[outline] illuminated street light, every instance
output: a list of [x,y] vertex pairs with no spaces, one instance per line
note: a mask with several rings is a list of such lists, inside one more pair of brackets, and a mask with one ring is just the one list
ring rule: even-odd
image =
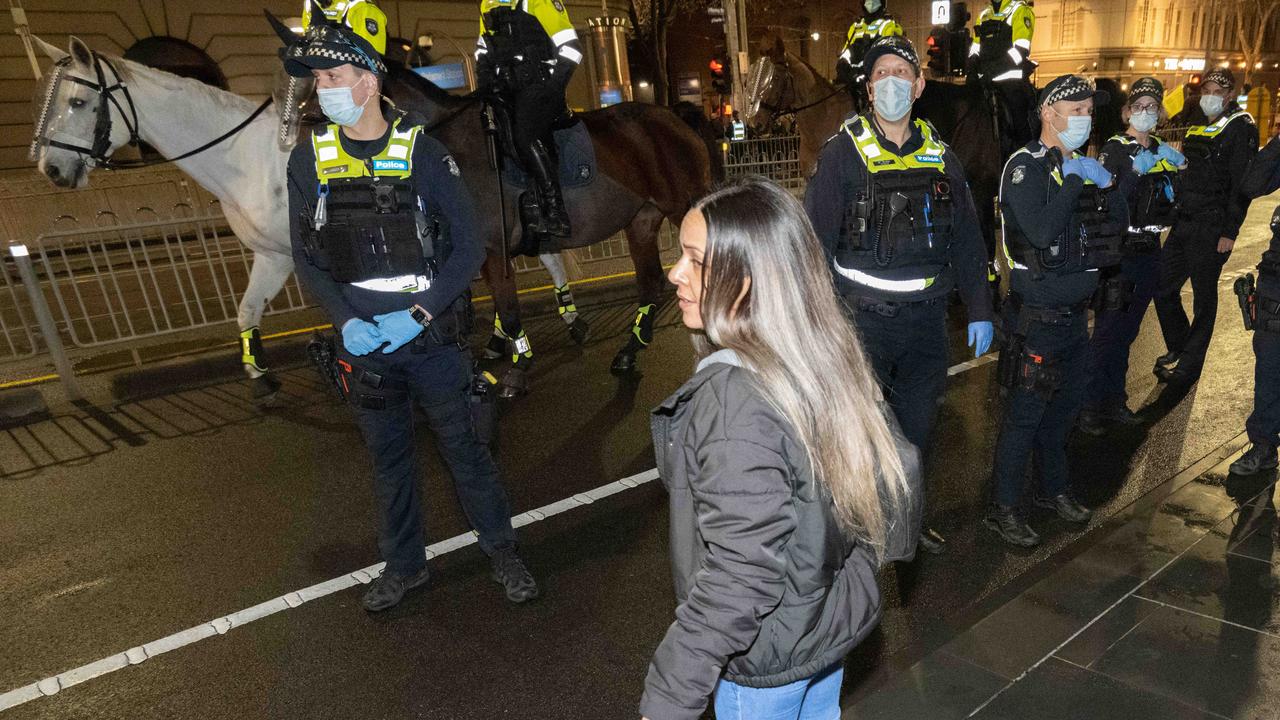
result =
[[650,82],[642,80],[638,82],[638,88],[643,89],[648,88],[650,84],[648,83]]
[[818,41],[820,38],[820,33],[818,32],[813,32],[811,36],[814,41]]
[[1264,64],[1260,61],[1259,61],[1255,63],[1255,69],[1261,69],[1263,65]]
[[1128,67],[1130,68],[1134,68],[1135,66],[1135,61],[1133,60],[1129,60],[1128,63]]

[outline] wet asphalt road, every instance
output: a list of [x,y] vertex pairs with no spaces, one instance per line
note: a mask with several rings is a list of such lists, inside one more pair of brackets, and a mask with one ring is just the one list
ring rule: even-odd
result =
[[[254,407],[232,357],[196,358],[97,379],[99,401],[0,433],[0,694],[377,562],[367,456],[348,411],[330,397],[293,342],[276,350],[285,385],[273,408]],[[672,616],[663,491],[653,481],[522,529],[523,552],[543,585],[543,599],[523,608],[505,603],[475,545],[433,559],[433,585],[384,615],[370,616],[358,606],[362,587],[347,589],[8,710],[3,716],[16,718],[633,718],[647,663]],[[532,394],[505,406],[500,457],[515,513],[540,507],[653,467],[646,412],[689,376],[692,352],[670,306],[661,312],[655,345],[641,357],[642,377],[618,381],[606,371],[634,312],[625,286],[595,286],[579,291],[579,304],[595,331],[586,348],[575,348],[551,313],[527,322],[538,356]],[[1052,569],[1079,534],[1044,514],[1032,517],[1047,542],[1033,554],[1007,551],[979,526],[1000,406],[991,363],[952,377],[929,462],[929,522],[950,539],[950,552],[883,573],[886,613],[881,628],[851,657],[845,691],[849,705]],[[1098,523],[1172,476],[1238,438],[1251,403],[1253,361],[1230,289],[1230,277],[1258,262],[1274,198],[1257,202],[1222,282],[1218,328],[1204,378],[1186,395],[1163,393],[1148,370],[1163,349],[1152,312],[1134,349],[1129,388],[1132,407],[1146,406],[1150,425],[1100,439],[1073,439],[1072,471],[1085,501],[1100,507]],[[466,531],[426,430],[420,432],[429,543]],[[953,362],[962,362],[962,312],[952,311]]]

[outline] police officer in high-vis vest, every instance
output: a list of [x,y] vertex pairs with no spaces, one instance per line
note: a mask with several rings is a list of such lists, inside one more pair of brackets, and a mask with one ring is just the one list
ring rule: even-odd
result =
[[[854,321],[905,438],[927,453],[948,368],[947,300],[952,288],[958,288],[969,318],[968,341],[976,357],[987,351],[993,335],[991,298],[986,277],[987,258],[973,202],[960,161],[927,121],[910,119],[911,106],[925,88],[916,51],[908,39],[893,36],[875,42],[866,54],[871,109],[865,114],[851,116],[822,149],[814,176],[806,187],[805,206],[816,233],[830,257],[835,285]],[[944,540],[935,531],[925,530],[919,546],[929,552],[941,552]]]
[[1020,510],[1027,482],[1028,459],[1038,475],[1033,503],[1051,510],[1071,523],[1087,523],[1092,513],[1077,501],[1069,483],[1066,441],[1084,396],[1088,337],[1087,312],[1098,283],[1100,269],[1118,265],[1129,211],[1124,197],[1115,193],[1113,175],[1098,162],[1075,151],[1089,141],[1094,105],[1107,102],[1107,93],[1096,91],[1090,80],[1067,74],[1051,81],[1040,94],[1039,108],[1042,127],[1041,137],[1015,152],[1007,162],[1001,178],[999,204],[1003,229],[1003,253],[1010,271],[1009,292],[1003,305],[1003,344],[996,374],[1009,393],[1000,426],[993,469],[995,494],[984,523],[1009,544],[1031,548],[1041,541]]
[[[1238,475],[1249,475],[1276,468],[1278,464],[1277,447],[1280,443],[1280,204],[1273,211],[1271,219],[1272,238],[1257,267],[1257,278],[1252,288],[1238,288],[1237,293],[1246,296],[1245,305],[1254,334],[1255,370],[1254,407],[1246,422],[1246,430],[1252,446],[1229,467],[1231,472]],[[1259,197],[1280,190],[1280,135],[1276,135],[1256,156],[1243,182],[1243,191],[1250,197]]]
[[846,42],[836,66],[836,78],[838,83],[843,84],[848,88],[855,102],[855,112],[862,112],[867,105],[864,62],[866,52],[874,42],[885,37],[903,36],[904,32],[902,26],[887,12],[885,0],[864,0],[863,5],[864,15],[851,25],[847,33]]
[[1035,66],[1030,60],[1031,47],[1035,29],[1035,13],[1031,3],[1024,0],[991,0],[990,4],[982,10],[975,24],[967,71],[969,77],[992,83],[1000,92],[1008,107],[1014,137],[1026,137],[1034,90],[1028,81]]
[[[1163,381],[1184,386],[1195,382],[1201,374],[1216,321],[1219,278],[1251,202],[1241,189],[1241,182],[1258,146],[1258,131],[1252,117],[1235,103],[1235,80],[1229,69],[1219,68],[1206,73],[1202,81],[1200,105],[1210,124],[1189,128],[1181,147],[1188,164],[1180,174],[1177,218],[1162,250],[1160,282],[1155,304],[1168,353],[1158,359],[1153,372]],[[1193,320],[1189,321],[1182,303],[1181,288],[1190,279],[1193,293]]]
[[534,233],[567,238],[572,231],[559,184],[557,153],[552,131],[569,118],[564,93],[573,73],[584,57],[577,35],[561,0],[480,0],[480,29],[475,56],[481,86],[496,87],[510,105],[513,139],[520,164],[537,182],[537,197],[541,202],[541,218],[528,228]]
[[374,487],[379,509],[379,550],[387,565],[362,598],[367,611],[381,611],[398,604],[407,591],[427,583],[413,409],[420,404],[438,440],[441,455],[453,476],[461,505],[510,600],[520,602],[537,597],[537,585],[517,555],[508,502],[494,461],[473,422],[468,403],[473,371],[464,336],[470,310],[469,284],[485,257],[473,208],[457,164],[440,143],[421,132],[423,127],[380,103],[386,16],[371,3],[352,3],[334,18],[313,16],[303,38],[283,51],[286,71],[296,77],[314,76],[320,105],[330,122],[299,142],[290,156],[287,174],[292,247],[298,275],[305,289],[324,309],[342,336],[335,369],[337,383],[352,407],[374,463]]
[[1122,265],[1105,274],[1095,300],[1095,320],[1089,353],[1090,380],[1077,425],[1090,435],[1103,435],[1108,423],[1138,425],[1142,420],[1127,407],[1126,379],[1129,365],[1129,351],[1159,284],[1159,254],[1162,237],[1172,224],[1175,216],[1175,184],[1179,167],[1186,161],[1180,152],[1151,132],[1163,116],[1163,87],[1155,78],[1145,77],[1133,82],[1121,117],[1129,123],[1126,132],[1113,136],[1102,146],[1097,160],[1117,178],[1118,194],[1127,198],[1130,216],[1122,250]]

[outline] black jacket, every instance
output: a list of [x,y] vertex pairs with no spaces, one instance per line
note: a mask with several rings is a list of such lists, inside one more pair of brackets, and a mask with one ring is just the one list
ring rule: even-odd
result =
[[[1241,184],[1242,191],[1248,198],[1255,198],[1270,194],[1280,188],[1280,138],[1273,138],[1264,148],[1256,154]],[[1271,224],[1273,234],[1268,249],[1264,254],[1263,261],[1273,267],[1280,266],[1280,205],[1273,212]],[[1268,274],[1260,272],[1259,283],[1263,282],[1263,276]]]
[[[1186,140],[1183,150],[1188,159],[1188,166],[1179,174],[1181,181],[1178,187],[1179,211],[1181,218],[1216,226],[1219,236],[1235,239],[1248,211],[1250,199],[1240,185],[1251,161],[1257,152],[1259,136],[1256,124],[1245,115],[1229,122],[1214,141],[1215,150],[1212,157],[1204,160],[1186,152]],[[1239,106],[1232,101],[1223,112],[1225,117],[1240,111]]]
[[[721,351],[704,360],[695,376],[654,411],[652,419],[657,466],[670,498],[670,549],[678,608],[650,666],[639,711],[652,720],[694,720],[701,715],[721,675],[737,684],[755,687],[775,687],[809,677],[841,660],[879,622],[880,600],[872,554],[840,529],[826,485],[816,481],[788,423],[768,404],[731,351]],[[896,522],[887,553],[890,560],[912,554],[920,525],[919,504]],[[903,458],[919,499],[919,467],[914,447],[904,443]]]
[[[304,288],[325,310],[337,330],[353,317],[370,321],[373,315],[408,309],[418,303],[434,317],[440,316],[469,286],[485,259],[485,249],[479,233],[472,200],[452,158],[440,142],[423,133],[418,136],[413,153],[413,185],[424,201],[428,215],[439,213],[449,222],[453,252],[443,264],[429,289],[414,293],[378,292],[334,281],[331,275],[308,263],[304,247],[304,233],[308,232],[318,196],[314,149],[309,135],[302,136],[289,157],[287,179],[291,243],[296,272]],[[355,158],[372,158],[381,152],[390,136],[390,129],[379,141],[353,142],[339,132],[344,149]]]
[[[854,294],[879,300],[915,301],[945,296],[957,286],[971,322],[992,320],[992,305],[987,277],[987,254],[977,215],[960,160],[949,147],[943,157],[953,196],[953,212],[950,263],[942,267],[913,269],[914,277],[937,275],[937,281],[928,289],[913,293],[891,293],[852,283],[841,276],[834,276],[837,290],[842,295]],[[866,186],[868,174],[863,161],[847,132],[841,130],[828,141],[821,150],[815,172],[807,184],[804,205],[815,232],[825,251],[829,266],[836,254],[850,206]],[[913,123],[911,136],[900,150],[903,155],[917,152],[923,144],[923,137]],[[900,149],[881,135],[880,143],[892,153]],[[871,122],[872,131],[880,133]]]
[[[1075,214],[1084,182],[1078,175],[1065,175],[1060,185],[1051,177],[1054,170],[1061,172],[1063,158],[1059,149],[1046,147],[1038,139],[1027,146],[1028,152],[1019,152],[1008,160],[1001,179],[1000,203],[1006,235],[1012,226],[1019,230],[1033,248],[1042,249],[1048,248],[1064,235],[1078,233],[1079,224]],[[1024,302],[1033,305],[1052,307],[1071,306],[1089,299],[1096,289],[1099,272],[1093,271],[1058,274],[1050,272],[1039,275],[1029,270],[1012,270],[1009,289],[1019,294]],[[1128,207],[1123,197],[1112,191],[1113,201],[1107,204],[1111,219],[1123,228],[1128,226]]]

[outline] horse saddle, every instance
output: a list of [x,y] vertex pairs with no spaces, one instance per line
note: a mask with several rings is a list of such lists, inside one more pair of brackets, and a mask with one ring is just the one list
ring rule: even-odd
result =
[[[553,134],[559,162],[558,176],[562,189],[585,187],[595,179],[597,172],[595,153],[590,135],[585,125],[579,120],[575,119],[568,126],[556,129]],[[507,184],[520,188],[530,188],[530,178],[515,158],[509,158],[504,165],[504,180]]]

